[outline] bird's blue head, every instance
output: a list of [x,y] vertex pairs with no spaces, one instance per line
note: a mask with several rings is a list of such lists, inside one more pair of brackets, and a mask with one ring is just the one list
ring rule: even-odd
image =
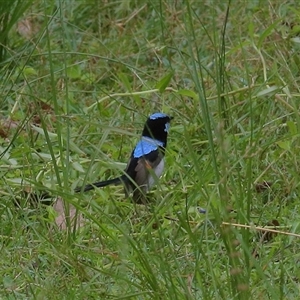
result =
[[152,138],[161,142],[165,145],[163,146],[166,147],[167,141],[167,137],[170,126],[170,122],[173,118],[169,116],[166,114],[159,112],[158,112],[149,116],[144,127],[143,131],[142,136]]

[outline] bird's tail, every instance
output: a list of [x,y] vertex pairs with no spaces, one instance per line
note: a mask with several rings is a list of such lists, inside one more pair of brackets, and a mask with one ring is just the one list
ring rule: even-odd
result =
[[75,193],[84,192],[86,192],[94,189],[97,188],[105,187],[105,186],[113,184],[117,185],[125,182],[129,179],[128,178],[125,174],[121,176],[116,178],[104,181],[94,182],[96,183],[89,184],[83,187],[78,187],[74,189]]

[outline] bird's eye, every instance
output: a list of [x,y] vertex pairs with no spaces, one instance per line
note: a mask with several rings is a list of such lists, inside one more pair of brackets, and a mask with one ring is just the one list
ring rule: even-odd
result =
[[169,132],[170,124],[171,123],[166,123],[165,126],[165,130],[164,131],[168,133]]

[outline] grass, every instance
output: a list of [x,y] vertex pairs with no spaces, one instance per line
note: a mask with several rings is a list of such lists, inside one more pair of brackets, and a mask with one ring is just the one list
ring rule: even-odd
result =
[[[11,9],[14,26],[10,27],[1,61],[1,120],[0,141],[1,223],[0,294],[2,298],[14,299],[297,299],[299,292],[299,183],[299,139],[300,121],[298,109],[299,87],[299,4],[251,1],[150,1],[51,1],[35,0],[22,17]],[[153,203],[146,207],[132,204],[130,199],[124,199],[122,187],[109,187],[74,196],[73,189],[77,186],[100,179],[112,178],[122,172],[147,116],[156,111],[164,111],[175,117],[171,127],[166,156],[167,169],[159,185],[150,192]],[[41,203],[33,205],[33,194],[47,192],[63,201],[65,215],[76,206],[78,214],[84,216],[84,224],[79,229],[67,219],[65,231],[56,226],[57,211]],[[259,227],[275,229],[277,233],[260,230]],[[206,208],[207,214],[199,214],[198,207]]]

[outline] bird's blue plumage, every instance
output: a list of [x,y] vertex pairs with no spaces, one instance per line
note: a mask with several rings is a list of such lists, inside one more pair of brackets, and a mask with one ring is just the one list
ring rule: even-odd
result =
[[170,124],[171,123],[166,123],[165,126],[165,130],[164,131],[168,133],[169,132]]
[[160,147],[163,147],[163,143],[154,139],[148,138],[143,137],[137,144],[134,150],[133,155],[134,158],[139,158],[144,156],[148,154],[153,151],[157,150],[159,146]]
[[163,113],[158,112],[160,113],[155,113],[150,116],[149,119],[154,120],[160,118],[164,118],[169,116]]

